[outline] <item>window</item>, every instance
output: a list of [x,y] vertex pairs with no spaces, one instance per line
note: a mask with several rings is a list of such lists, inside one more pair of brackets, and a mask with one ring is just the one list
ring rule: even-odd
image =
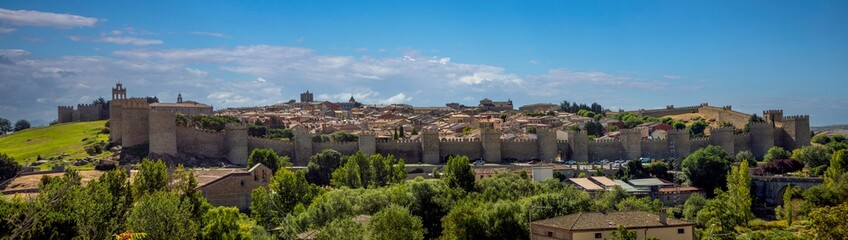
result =
[[602,237],[602,233],[595,233],[595,238],[597,239],[601,239]]
[[548,231],[547,234],[548,237],[553,237],[553,232]]
[[684,234],[685,232],[684,228],[678,228],[677,230],[678,234]]
[[243,179],[240,183],[240,184],[243,188],[245,185],[245,183]]

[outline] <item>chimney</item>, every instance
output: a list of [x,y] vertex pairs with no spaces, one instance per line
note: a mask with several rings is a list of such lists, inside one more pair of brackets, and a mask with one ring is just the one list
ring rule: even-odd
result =
[[664,225],[667,225],[667,216],[665,211],[664,209],[659,212],[659,222]]

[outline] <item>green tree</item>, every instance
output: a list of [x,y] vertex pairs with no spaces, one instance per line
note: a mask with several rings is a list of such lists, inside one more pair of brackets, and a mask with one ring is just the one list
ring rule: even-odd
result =
[[620,211],[635,210],[657,213],[661,210],[662,206],[662,202],[658,199],[653,199],[646,197],[640,197],[630,196],[623,199],[616,205],[616,209]]
[[755,157],[751,151],[741,151],[735,155],[734,162],[735,163],[739,163],[743,161],[747,162],[750,165],[748,166],[752,166],[756,167],[757,165],[757,161]]
[[786,159],[790,158],[792,154],[788,151],[778,146],[774,146],[769,149],[764,157],[764,161],[766,162],[770,162],[774,160],[782,159]]
[[468,192],[473,191],[475,178],[474,173],[471,168],[470,164],[470,160],[465,156],[451,156],[443,170],[443,175],[442,179],[450,186],[456,188],[461,188]]
[[194,239],[198,232],[198,226],[196,222],[192,220],[190,207],[187,202],[182,202],[177,195],[165,192],[157,192],[148,195],[140,199],[134,206],[131,211],[127,220],[127,228],[135,232],[145,233],[147,235],[145,239]]
[[831,140],[832,139],[828,136],[824,134],[818,134],[810,138],[812,143],[816,143],[824,145],[830,142]]
[[272,202],[267,190],[263,188],[254,188],[251,193],[251,200],[250,204],[251,218],[255,220],[257,224],[267,229],[272,228],[275,223],[278,222],[276,218],[281,215],[277,210],[276,205]]
[[248,163],[247,168],[250,168],[254,166],[258,163],[263,164],[274,172],[278,171],[281,167],[288,167],[292,165],[288,156],[280,157],[273,149],[267,148],[255,148],[251,153],[248,158]]
[[[111,197],[111,202],[108,211],[110,214],[108,218],[116,220],[113,227],[116,231],[123,230],[126,219],[127,215],[132,207],[134,201],[132,184],[131,186],[128,172],[123,168],[118,168],[106,172],[100,176],[99,181],[100,183],[104,184]],[[112,232],[113,234],[117,232]]]
[[413,215],[421,217],[422,224],[426,230],[425,237],[429,239],[436,239],[442,231],[441,220],[447,213],[453,202],[451,196],[453,192],[443,181],[429,181],[419,178],[407,183],[408,192],[412,196],[412,200],[409,206],[410,211]]
[[282,168],[274,175],[269,184],[269,189],[271,193],[269,196],[271,203],[277,209],[276,211],[284,215],[293,211],[298,204],[301,204],[307,206],[320,191],[318,187],[306,181],[304,172],[302,171],[293,172],[287,169]]
[[693,122],[687,126],[687,127],[692,135],[703,135],[705,130],[708,125],[705,121],[701,120],[699,120]]
[[117,227],[119,226],[118,219],[113,217],[111,211],[111,207],[113,197],[110,193],[106,184],[97,180],[92,180],[75,195],[72,202],[75,218],[77,234],[84,239],[104,239],[108,238],[119,230]]
[[181,201],[187,202],[191,212],[193,220],[197,222],[200,222],[205,214],[211,206],[203,196],[201,191],[196,188],[198,183],[192,171],[186,169],[181,165],[179,165],[175,173],[176,182],[173,186],[173,191],[179,196]]
[[824,207],[815,209],[809,214],[810,223],[809,225],[816,239],[833,240],[844,239],[848,239],[848,221],[845,221],[845,216],[848,215],[848,203],[844,203],[833,207]]
[[683,214],[685,219],[692,221],[696,220],[696,216],[707,203],[707,199],[700,194],[696,194],[689,197],[685,202],[683,208]]
[[830,161],[830,165],[826,171],[824,177],[825,184],[832,186],[836,182],[835,180],[848,171],[848,150],[839,150],[833,154]]
[[714,190],[726,186],[726,176],[730,168],[730,160],[726,152],[720,147],[711,145],[697,150],[685,158],[682,163],[683,172],[692,185],[700,187],[704,189],[708,196],[712,196]]
[[81,179],[78,173],[74,170],[68,169],[63,176],[57,177],[43,177],[39,186],[39,194],[32,200],[28,202],[12,216],[7,218],[11,220],[11,225],[14,226],[11,233],[7,235],[9,239],[69,239],[80,234],[77,227],[75,208],[75,200],[83,193],[80,193],[80,183]]
[[245,239],[243,235],[240,233],[238,224],[239,216],[239,210],[234,207],[227,207],[219,206],[221,207],[210,208],[203,216],[203,226],[200,233],[200,239],[210,239],[233,240]]
[[520,204],[513,201],[501,200],[491,204],[485,208],[481,215],[481,217],[486,226],[487,239],[525,239],[529,235],[526,224],[522,224],[525,220],[526,216]]
[[339,218],[332,221],[328,224],[322,227],[316,238],[318,240],[357,240],[366,239],[366,234],[365,227],[361,224],[357,222],[350,218]]
[[20,164],[15,161],[15,159],[3,153],[0,153],[0,182],[1,182],[16,176],[21,169]]
[[139,169],[136,176],[133,181],[133,189],[135,197],[140,197],[154,192],[167,190],[168,181],[168,174],[165,163],[160,160],[153,161],[149,159],[143,159],[138,167]]
[[15,132],[27,129],[31,127],[30,123],[26,120],[25,119],[21,119],[16,122],[14,126],[14,130]]
[[798,160],[802,162],[809,168],[813,168],[828,165],[831,155],[830,150],[826,147],[817,145],[815,146],[808,146],[796,149],[792,152],[791,158]]
[[326,149],[310,157],[307,167],[306,175],[309,182],[322,186],[329,186],[332,173],[341,166],[342,160],[342,154],[337,151],[330,149]]
[[637,240],[637,234],[635,231],[627,230],[623,225],[619,225],[617,229],[617,230],[612,231],[610,240]]
[[376,213],[372,218],[368,226],[371,239],[383,239],[387,240],[398,239],[423,239],[425,231],[419,218],[414,216],[404,207],[393,204]]
[[336,187],[340,187],[359,188],[363,187],[362,182],[363,182],[360,171],[361,170],[357,160],[352,160],[354,161],[349,160],[345,165],[335,170],[332,175],[331,184]]
[[9,132],[13,130],[11,123],[8,119],[2,118],[0,118],[0,135],[4,135]]
[[728,205],[736,218],[734,219],[737,224],[747,225],[747,222],[753,218],[753,214],[751,211],[752,201],[750,189],[751,178],[747,162],[743,162],[737,167],[733,167],[730,174],[727,177],[727,193],[730,197]]

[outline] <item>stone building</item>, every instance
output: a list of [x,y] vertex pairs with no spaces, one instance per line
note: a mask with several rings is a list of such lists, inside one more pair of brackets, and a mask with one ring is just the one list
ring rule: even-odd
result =
[[513,104],[511,100],[509,100],[505,102],[499,102],[493,101],[487,98],[482,99],[480,102],[478,106],[478,107],[481,112],[489,111],[493,111],[497,112],[502,111],[513,110]]
[[150,110],[161,111],[166,111],[171,112],[180,113],[184,115],[211,115],[213,111],[213,107],[209,105],[192,101],[183,101],[181,94],[178,94],[177,103],[153,103],[149,104]]
[[272,170],[261,164],[257,164],[246,171],[242,168],[234,169],[195,169],[193,172],[198,180],[198,185],[196,189],[201,190],[204,197],[214,206],[228,206],[237,207],[242,211],[247,211],[250,206],[251,192],[256,188],[262,187],[266,188],[270,180],[273,176]]
[[573,214],[531,222],[530,240],[569,240],[592,239],[609,239],[613,231],[622,226],[631,231],[635,231],[638,239],[644,239],[648,237],[654,237],[659,239],[682,240],[690,240],[695,239],[695,223],[669,218],[661,211],[660,215],[639,211],[623,211],[619,212],[586,212]]
[[300,96],[300,102],[303,103],[307,103],[312,102],[314,101],[313,94],[314,93],[310,93],[308,90],[304,93],[301,93]]

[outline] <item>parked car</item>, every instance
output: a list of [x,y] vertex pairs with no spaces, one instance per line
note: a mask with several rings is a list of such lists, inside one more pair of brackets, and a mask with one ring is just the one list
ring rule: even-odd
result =
[[531,160],[533,161],[529,161],[528,164],[534,165],[539,163],[539,161],[537,160]]
[[602,161],[601,159],[600,164],[609,164],[610,163],[609,160],[605,159],[603,160]]
[[478,161],[474,161],[473,164],[475,166],[481,166],[485,164],[486,162],[483,160],[476,160]]
[[618,160],[617,160],[613,163],[622,164],[626,162],[627,161],[620,159]]
[[653,160],[649,157],[641,157],[640,160],[643,163],[649,163]]
[[570,165],[575,165],[577,164],[576,161],[570,160],[568,161],[566,161],[565,164]]

